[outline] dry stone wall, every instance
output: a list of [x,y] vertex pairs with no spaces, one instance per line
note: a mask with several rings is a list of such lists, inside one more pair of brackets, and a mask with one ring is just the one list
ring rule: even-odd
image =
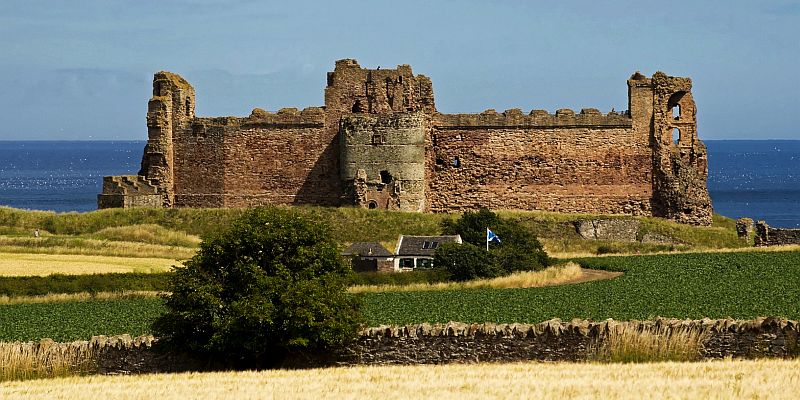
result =
[[[798,321],[770,317],[744,321],[730,319],[714,320],[708,319],[696,320],[658,319],[647,321],[620,322],[611,320],[596,322],[584,320],[565,322],[555,319],[536,324],[472,324],[456,323],[374,327],[363,330],[357,340],[346,348],[335,353],[298,356],[287,361],[285,367],[308,367],[342,365],[427,364],[528,361],[580,361],[589,358],[592,350],[609,335],[619,331],[676,332],[692,332],[705,334],[700,356],[709,359],[725,358],[800,357],[800,326]],[[226,367],[212,365],[207,361],[162,351],[154,347],[157,341],[150,336],[132,338],[128,335],[111,337],[98,336],[89,341],[55,345],[48,339],[41,341],[48,346],[56,345],[91,350],[101,374],[190,371]],[[33,350],[37,348],[37,343],[31,343]]]
[[[479,114],[442,114],[436,110],[431,80],[423,75],[415,75],[408,64],[391,69],[363,69],[354,59],[337,60],[334,71],[328,73],[324,107],[310,107],[300,111],[288,108],[272,113],[256,108],[249,117],[198,118],[195,114],[195,90],[180,76],[167,72],[156,73],[148,113],[148,139],[139,173],[143,181],[151,182],[162,197],[162,206],[233,207],[267,204],[353,205],[372,208],[436,212],[451,212],[481,208],[659,216],[690,224],[710,225],[712,210],[706,186],[707,154],[697,134],[695,105],[691,95],[691,80],[656,73],[651,79],[637,73],[628,80],[629,111],[602,113],[596,109],[523,112],[517,108],[498,113],[491,109]],[[115,197],[138,195],[134,189],[114,193],[110,187],[99,207],[145,205]],[[679,132],[678,139],[673,141],[673,131]]]
[[788,229],[772,228],[763,221],[758,221],[755,226],[755,246],[757,247],[783,245],[796,245],[800,244],[800,229]]

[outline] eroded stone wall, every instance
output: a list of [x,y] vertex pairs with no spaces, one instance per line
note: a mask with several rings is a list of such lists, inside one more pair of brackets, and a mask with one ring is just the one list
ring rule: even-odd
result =
[[[797,357],[800,353],[800,326],[797,321],[771,317],[744,321],[731,319],[715,320],[707,319],[697,320],[658,319],[650,321],[619,322],[614,320],[598,321],[576,320],[566,323],[556,319],[536,324],[471,324],[457,323],[375,327],[363,330],[357,340],[345,348],[334,353],[306,354],[287,360],[286,367],[303,367],[353,365],[420,364],[537,361],[580,361],[589,359],[599,344],[612,334],[621,332],[690,333],[703,338],[699,356],[708,359],[726,358]],[[92,355],[95,359],[100,373],[115,374],[200,370],[227,367],[177,354],[157,350],[153,345],[157,342],[151,335],[132,339],[128,334],[114,337],[98,336],[89,341],[60,344],[47,339],[39,343],[29,343],[32,353],[55,345]]]
[[763,221],[758,221],[755,226],[755,247],[785,245],[796,245],[800,244],[800,229],[788,229],[772,228]]

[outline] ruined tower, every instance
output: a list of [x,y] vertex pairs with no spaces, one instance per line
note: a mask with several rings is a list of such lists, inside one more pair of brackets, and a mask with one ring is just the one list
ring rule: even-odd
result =
[[653,154],[653,196],[651,202],[653,215],[691,224],[711,225],[713,211],[706,184],[708,175],[706,147],[697,135],[696,106],[691,93],[692,83],[690,78],[671,77],[659,71],[654,74],[652,78],[647,78],[637,72],[628,80],[630,109],[635,129],[651,133],[650,144]]
[[435,111],[431,80],[422,75],[414,75],[410,66],[401,64],[395,69],[362,69],[355,60],[338,60],[334,71],[328,74],[328,85],[325,91],[326,121],[337,122],[335,128],[339,134],[340,160],[340,171],[343,184],[343,204],[356,204],[366,208],[411,211],[425,211],[425,140],[430,127],[430,117]]

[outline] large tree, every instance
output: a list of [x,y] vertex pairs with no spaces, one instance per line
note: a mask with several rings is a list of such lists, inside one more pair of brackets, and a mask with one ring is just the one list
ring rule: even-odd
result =
[[361,321],[358,299],[346,293],[345,278],[351,272],[339,256],[338,247],[324,226],[306,219],[287,209],[277,208],[257,208],[245,212],[227,231],[202,243],[199,252],[182,267],[177,267],[171,282],[171,293],[166,299],[167,312],[154,322],[154,331],[158,337],[177,350],[199,353],[238,366],[273,366],[281,362],[288,353],[328,349],[341,345],[354,337]]

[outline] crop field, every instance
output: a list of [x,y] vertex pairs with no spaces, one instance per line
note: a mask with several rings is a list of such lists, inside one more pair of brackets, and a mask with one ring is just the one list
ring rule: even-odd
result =
[[74,255],[7,253],[0,252],[0,276],[45,276],[53,274],[78,275],[86,274],[107,273],[149,273],[166,272],[179,262],[163,258],[144,258]]
[[110,335],[127,333],[136,336],[149,332],[151,323],[162,311],[161,298],[134,298],[127,299],[21,304],[0,305],[0,341],[26,341],[44,338],[51,338],[57,341],[87,340],[94,335]]
[[524,289],[478,289],[453,292],[402,292],[365,294],[365,313],[370,324],[402,324],[426,322],[519,322],[534,323],[556,317],[566,320],[581,318],[598,320],[613,318],[618,320],[647,319],[655,316],[698,319],[706,317],[748,319],[760,316],[780,316],[796,319],[800,318],[800,252],[744,252],[740,253],[705,253],[618,257],[603,257],[575,260],[584,267],[623,272],[622,276],[608,280],[571,285]]
[[531,398],[590,398],[623,399],[658,398],[725,399],[733,398],[790,399],[800,390],[800,360],[754,360],[681,363],[607,364],[573,363],[518,363],[502,364],[345,367],[324,369],[168,374],[158,374],[134,376],[92,376],[9,382],[0,385],[0,399],[165,399],[340,399],[368,398],[401,399],[420,397],[442,399]]
[[[598,320],[613,318],[618,320],[647,319],[655,316],[698,319],[706,317],[748,319],[760,316],[780,316],[795,319],[800,318],[800,252],[743,252],[739,253],[707,253],[591,258],[576,260],[584,266],[625,273],[617,278],[571,285],[516,289],[471,289],[432,291],[363,293],[365,316],[369,325],[459,321],[464,322],[535,323],[556,317],[566,320],[581,318]],[[0,340],[33,340],[45,337],[61,340],[88,339],[91,335],[125,333],[136,335],[149,331],[148,324],[164,309],[160,298],[133,299],[63,303],[17,304],[0,306]]]

